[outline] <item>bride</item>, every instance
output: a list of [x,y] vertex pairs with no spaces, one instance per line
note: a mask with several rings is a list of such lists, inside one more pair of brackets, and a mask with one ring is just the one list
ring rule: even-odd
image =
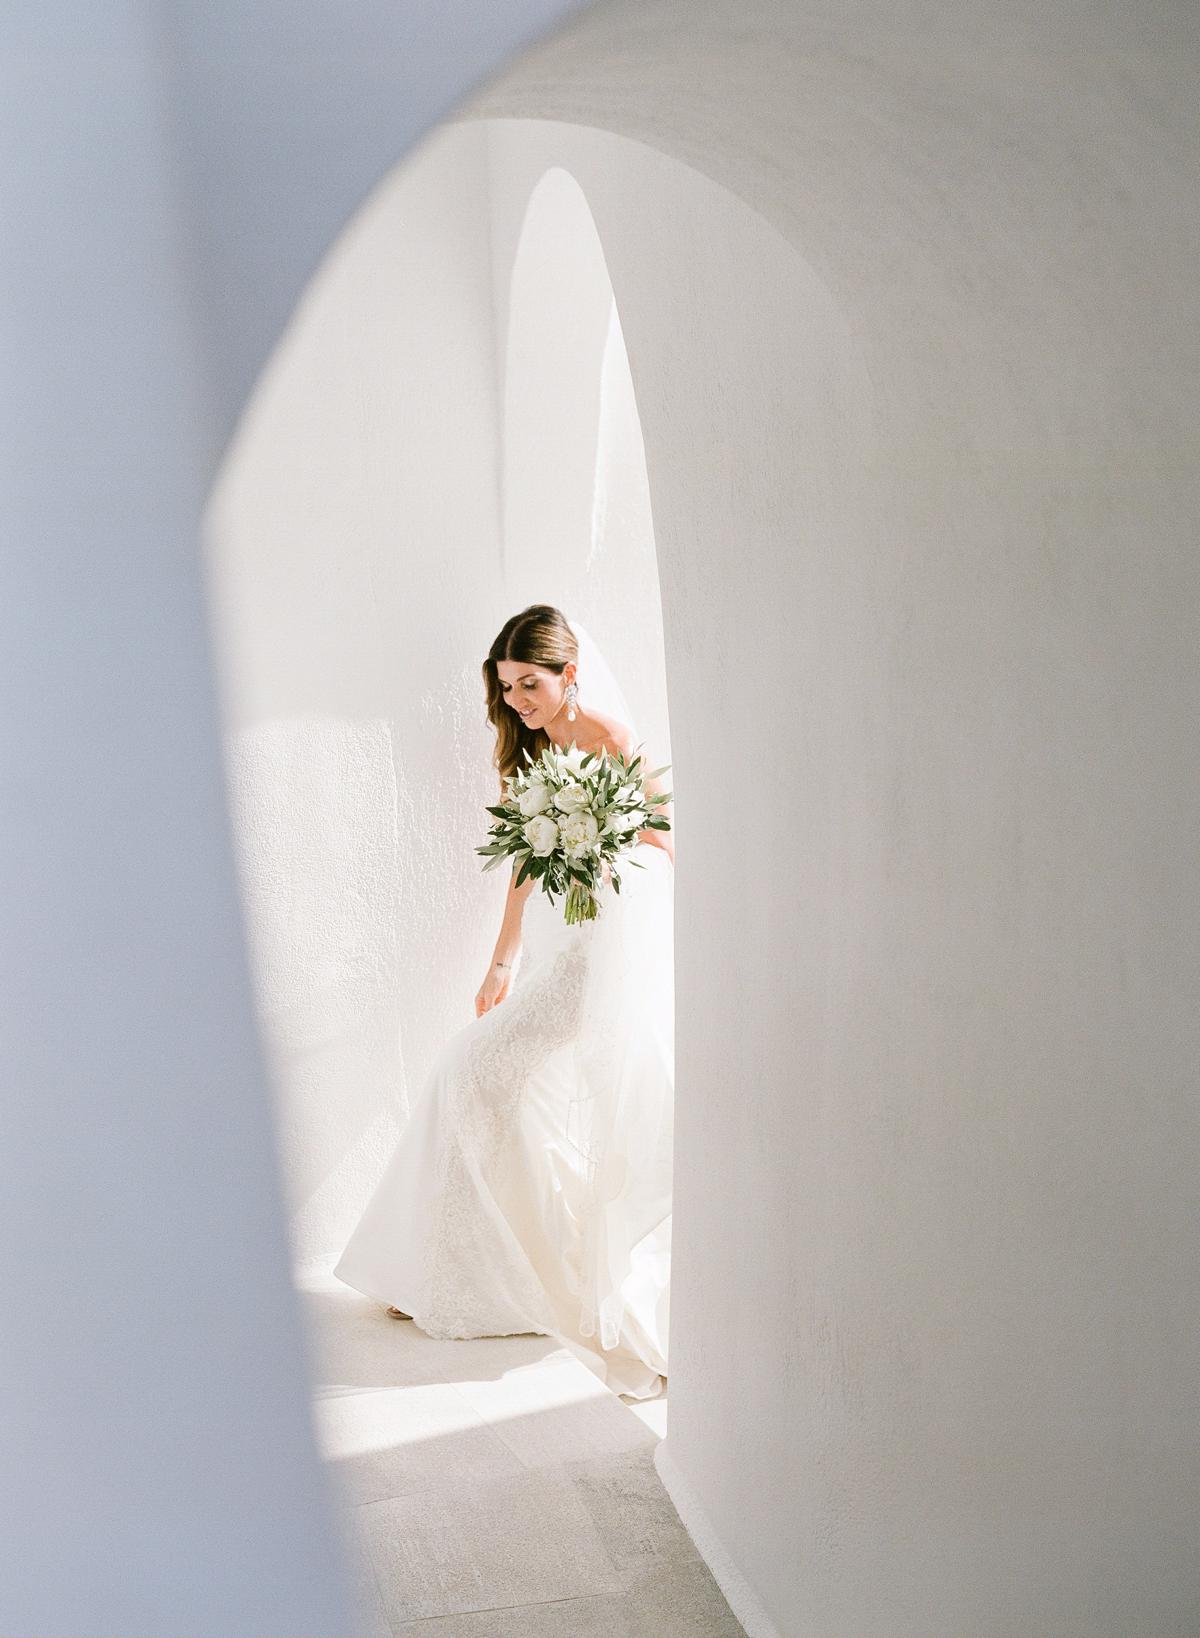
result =
[[[667,1368],[674,1058],[672,944],[673,832],[646,829],[621,861],[619,896],[606,880],[598,919],[571,926],[531,878],[517,889],[513,870],[493,959],[475,999],[475,1019],[445,1043],[412,1109],[410,1121],[334,1271],[338,1278],[440,1339],[538,1333],[559,1338],[617,1392],[642,1399],[660,1392]],[[482,666],[500,784],[549,745],[632,754],[639,748],[622,696],[595,645],[556,608],[535,604],[506,621]]]

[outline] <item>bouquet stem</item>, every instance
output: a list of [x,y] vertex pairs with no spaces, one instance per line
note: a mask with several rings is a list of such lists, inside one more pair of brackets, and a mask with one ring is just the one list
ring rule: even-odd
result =
[[573,881],[567,888],[564,910],[566,924],[573,924],[597,918],[599,911],[597,896],[592,889]]

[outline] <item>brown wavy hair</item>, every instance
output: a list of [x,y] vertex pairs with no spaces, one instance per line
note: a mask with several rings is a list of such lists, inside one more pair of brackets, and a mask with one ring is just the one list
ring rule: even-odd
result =
[[498,661],[517,661],[537,665],[561,674],[567,663],[578,660],[578,643],[563,613],[551,605],[531,605],[506,621],[491,646],[482,667],[487,703],[487,717],[497,732],[493,763],[504,779],[513,776],[524,764],[525,749],[535,758],[551,743],[543,729],[530,730],[507,704],[500,685],[497,668]]

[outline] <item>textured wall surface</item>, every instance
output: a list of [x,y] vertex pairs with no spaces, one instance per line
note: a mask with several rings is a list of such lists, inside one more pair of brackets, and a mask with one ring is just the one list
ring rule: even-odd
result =
[[[568,8],[561,0],[438,0],[435,8],[362,0],[337,7],[218,0],[66,0],[54,7],[18,0],[0,16],[0,356],[0,645],[6,676],[0,695],[0,921],[2,1399],[5,1407],[0,1544],[0,1631],[46,1638],[193,1638],[200,1632],[338,1638],[348,1630],[330,1513],[314,1445],[304,1347],[290,1282],[275,1149],[231,852],[199,538],[208,485],[249,387],[318,257],[380,174],[479,74]],[[321,745],[325,767],[346,749],[337,733]]]
[[[533,116],[511,139],[570,168],[590,198],[617,293],[642,414],[660,558],[679,800],[688,814],[677,889],[679,1084],[671,1425],[663,1467],[751,1631],[799,1635],[1191,1634],[1200,1600],[1195,1563],[1182,1555],[1197,1486],[1198,1131],[1196,758],[1197,471],[1190,455],[1200,361],[1194,270],[1199,243],[1196,18],[1173,6],[988,7],[704,5],[637,4],[602,8],[534,56],[477,103],[480,116]],[[704,785],[715,764],[735,796],[713,802]]]
[[298,1260],[317,1264],[338,1253],[389,1150],[437,1041],[468,1020],[498,927],[504,889],[498,874],[482,877],[471,849],[496,793],[477,662],[502,620],[499,461],[485,133],[462,126],[437,137],[393,185],[380,187],[327,257],[267,371],[223,468],[210,510],[208,563],[227,728],[226,748],[260,1006],[270,1047]]
[[669,758],[658,587],[646,470],[629,370],[600,243],[581,189],[566,173],[515,175],[510,185],[486,124],[446,126],[376,191],[326,258],[267,370],[221,473],[210,508],[207,558],[226,723],[226,763],[259,1008],[269,1052],[297,1262],[322,1266],[340,1253],[440,1044],[468,1019],[500,925],[503,873],[483,875],[476,854],[496,791],[479,665],[503,619],[530,601],[553,601],[587,625],[618,673],[656,766]]
[[[680,848],[678,1225],[670,1460],[761,1631],[801,1635],[1190,1635],[1196,1628],[1197,1044],[1196,713],[1197,14],[1180,0],[955,0],[690,0],[599,5],[480,101],[478,115],[555,124],[527,162],[570,165],[593,210],[615,289],[641,414],[659,547],[677,789],[695,817]],[[21,1488],[5,1530],[4,1625],[41,1634],[339,1631],[228,842],[196,534],[206,483],[258,372],[321,253],[415,134],[514,46],[569,9],[550,0],[340,8],[216,3],[134,7],[19,7],[3,26],[4,348],[4,737],[5,1053],[17,1089],[5,1135],[6,1383],[23,1412],[5,1476]],[[263,842],[264,768],[370,766],[368,856],[385,853],[387,706],[351,666],[352,703],[256,685],[241,725],[246,816]],[[715,759],[738,791],[771,790],[752,818],[698,798]],[[331,608],[361,594],[357,558],[325,582]],[[361,1008],[348,944],[330,989]],[[319,674],[341,686],[336,642]]]

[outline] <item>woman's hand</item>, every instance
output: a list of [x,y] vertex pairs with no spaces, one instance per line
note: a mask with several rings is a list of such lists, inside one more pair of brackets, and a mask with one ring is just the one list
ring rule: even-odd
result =
[[475,1009],[476,1017],[480,1017],[506,998],[510,990],[512,972],[511,967],[493,964],[480,987],[475,999]]

